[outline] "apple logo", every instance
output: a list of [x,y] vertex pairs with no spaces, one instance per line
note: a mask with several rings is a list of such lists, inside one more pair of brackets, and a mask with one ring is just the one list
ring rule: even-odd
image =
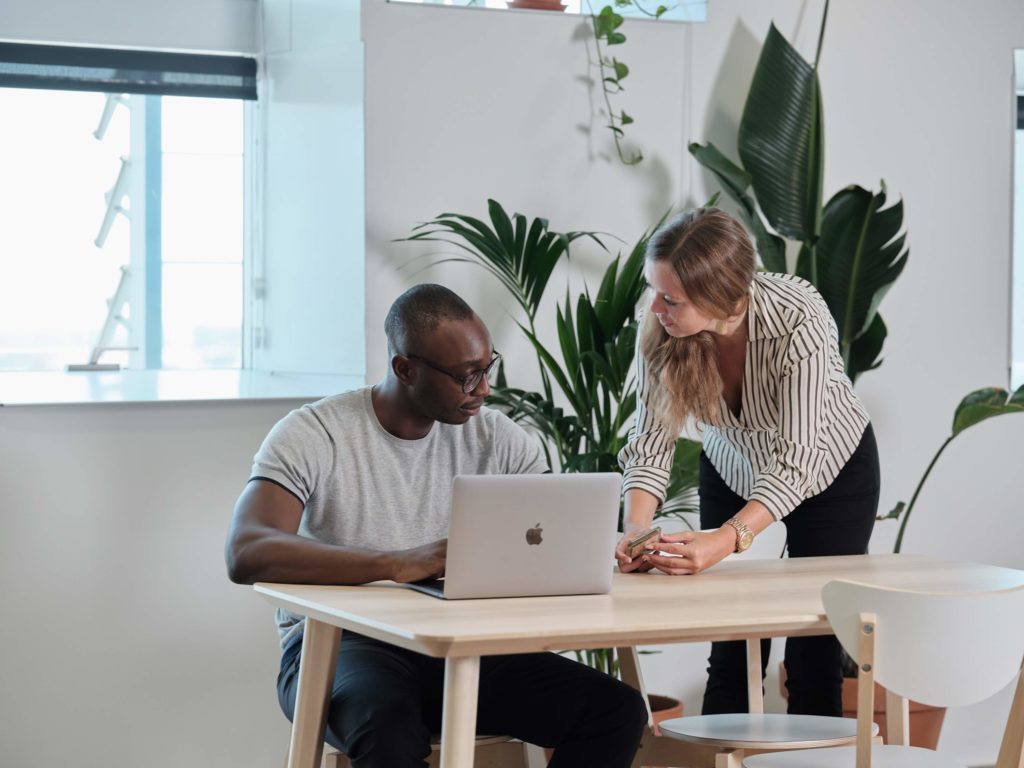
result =
[[528,529],[525,537],[528,545],[540,545],[542,542],[542,529],[539,522],[536,526]]

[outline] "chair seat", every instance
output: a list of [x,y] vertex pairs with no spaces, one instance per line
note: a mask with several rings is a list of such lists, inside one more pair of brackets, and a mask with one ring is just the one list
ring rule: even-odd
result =
[[788,748],[829,747],[854,743],[856,735],[856,719],[805,715],[736,713],[673,718],[659,723],[659,729],[663,735],[684,741],[727,748],[751,750]]
[[[854,768],[856,761],[856,750],[852,747],[800,750],[757,755],[746,757],[741,764],[746,768]],[[944,755],[924,748],[892,745],[873,745],[871,763],[872,768],[966,768],[965,764],[955,761]]]

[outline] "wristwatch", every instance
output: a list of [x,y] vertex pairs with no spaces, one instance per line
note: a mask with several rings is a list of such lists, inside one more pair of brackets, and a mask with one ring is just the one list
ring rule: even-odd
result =
[[734,552],[738,553],[747,550],[751,545],[754,538],[754,534],[748,526],[736,517],[727,520],[725,524],[734,528],[736,532],[736,547]]

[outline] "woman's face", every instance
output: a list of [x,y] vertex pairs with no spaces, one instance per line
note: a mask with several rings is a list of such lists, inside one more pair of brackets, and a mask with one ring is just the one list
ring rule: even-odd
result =
[[649,286],[650,310],[655,316],[669,335],[678,338],[688,337],[712,328],[716,321],[693,305],[687,297],[677,276],[667,260],[646,261],[644,270],[645,278]]

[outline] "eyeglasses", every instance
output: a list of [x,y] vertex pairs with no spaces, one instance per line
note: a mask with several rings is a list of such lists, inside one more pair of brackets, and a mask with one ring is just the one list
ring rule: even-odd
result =
[[449,377],[459,383],[463,393],[468,394],[474,391],[485,377],[488,377],[494,367],[501,359],[501,354],[494,350],[491,360],[485,368],[473,371],[466,375],[462,376],[453,373],[420,356],[413,354],[405,354],[404,356],[410,359],[417,360],[432,369]]

